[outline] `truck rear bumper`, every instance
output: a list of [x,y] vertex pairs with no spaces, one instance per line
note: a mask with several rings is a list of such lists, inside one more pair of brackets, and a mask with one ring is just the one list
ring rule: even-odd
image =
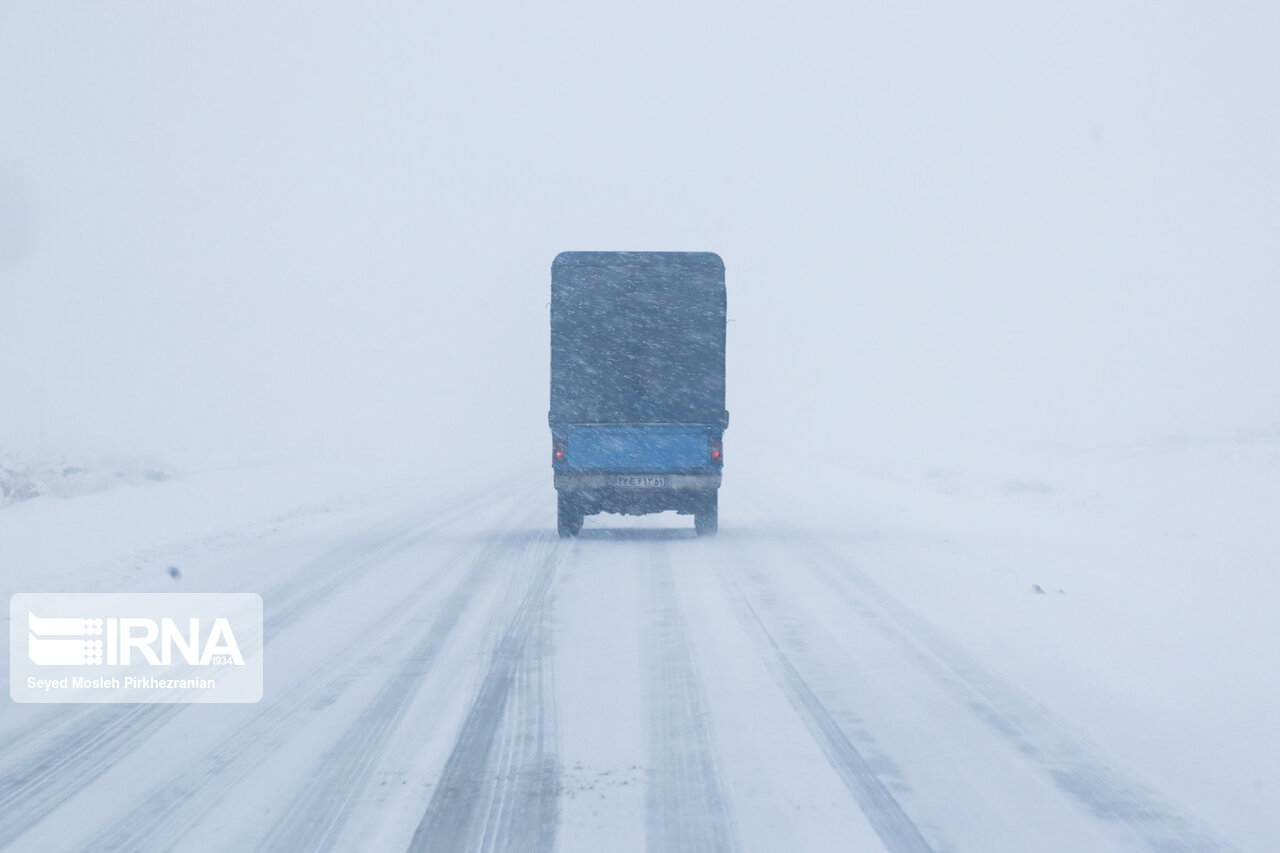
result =
[[620,474],[564,474],[556,473],[555,485],[562,499],[568,501],[578,512],[587,515],[603,512],[627,514],[642,514],[672,510],[686,514],[705,512],[707,505],[714,505],[716,492],[721,483],[721,473],[662,475],[663,486],[620,486],[615,484]]
[[553,476],[556,490],[574,491],[602,489],[624,493],[643,493],[653,491],[702,491],[718,489],[721,484],[722,475],[718,473],[694,474],[671,474],[661,475],[665,484],[660,487],[631,486],[619,487],[615,485],[616,478],[629,476],[623,473],[593,474],[557,473]]

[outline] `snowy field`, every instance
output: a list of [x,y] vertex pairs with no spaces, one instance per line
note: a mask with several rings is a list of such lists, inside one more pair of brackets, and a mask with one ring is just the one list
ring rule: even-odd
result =
[[0,558],[6,590],[259,591],[266,603],[266,693],[259,705],[0,706],[0,842],[7,850],[644,849],[971,851],[1271,850],[1280,832],[1279,654],[1273,638],[1279,549],[1268,523],[1280,496],[1280,443],[1266,435],[1215,441],[1178,441],[1006,457],[983,470],[884,470],[849,459],[832,468],[848,488],[816,487],[754,465],[728,466],[719,537],[697,540],[686,517],[591,517],[578,541],[555,538],[549,473],[359,477],[336,466],[271,465],[213,470],[71,498],[38,497],[0,511]]

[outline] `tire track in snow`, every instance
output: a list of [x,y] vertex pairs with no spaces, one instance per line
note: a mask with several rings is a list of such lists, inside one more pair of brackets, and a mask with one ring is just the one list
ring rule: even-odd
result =
[[873,620],[878,630],[904,650],[908,658],[943,685],[954,698],[1034,766],[1047,775],[1056,787],[1099,821],[1162,853],[1228,853],[1237,849],[1210,826],[1122,768],[1045,705],[978,662],[959,645],[909,609],[854,566],[800,536],[790,536],[786,542],[791,553],[804,556],[806,566],[863,619],[868,619],[868,602],[891,618]]
[[932,848],[919,829],[863,755],[850,740],[836,720],[807,684],[736,584],[727,577],[725,569],[717,556],[717,574],[726,592],[735,614],[760,653],[767,668],[807,727],[829,762],[859,806],[874,830],[890,853],[932,853]]
[[[191,827],[283,745],[317,711],[331,704],[364,673],[377,668],[390,651],[417,641],[408,659],[370,707],[388,715],[385,720],[361,716],[372,728],[354,735],[369,739],[345,744],[340,772],[354,773],[356,782],[364,780],[368,767],[360,746],[374,746],[388,735],[404,710],[395,705],[433,665],[437,654],[485,580],[508,553],[519,550],[525,542],[496,536],[474,553],[446,599],[437,608],[422,608],[423,599],[440,578],[434,572],[412,593],[404,597],[338,659],[326,659],[217,746],[168,779],[158,782],[126,812],[87,845],[94,850],[167,850]],[[306,815],[322,822],[315,834],[320,841],[344,819],[352,803],[338,801],[333,815],[317,810]],[[333,778],[330,767],[320,766],[325,779]],[[349,797],[354,789],[343,786],[339,792]],[[444,565],[462,561],[457,554]],[[317,849],[298,844],[293,849]]]
[[647,583],[651,616],[649,662],[650,717],[649,722],[650,777],[647,795],[647,849],[658,851],[676,850],[733,851],[740,847],[729,805],[720,783],[716,742],[698,669],[674,587],[666,542],[654,541],[650,546]]
[[557,723],[555,701],[551,607],[544,607],[525,647],[504,719],[495,766],[495,794],[491,799],[480,849],[521,851],[528,849],[553,850],[557,838],[559,814],[558,807],[561,779],[556,744]]
[[[33,749],[14,748],[6,753],[6,763],[12,768],[0,777],[0,849],[7,846],[126,757],[186,707],[180,703],[96,706],[62,727],[41,737]],[[469,512],[485,498],[478,493],[423,523],[419,511],[403,514],[400,521],[379,524],[301,567],[293,577],[305,579],[296,587],[281,585],[263,595],[265,610],[264,644],[346,583],[430,535],[434,531]]]
[[545,673],[536,674],[545,664],[548,601],[551,583],[568,549],[579,545],[556,541],[530,582],[492,654],[490,664],[408,848],[412,851],[459,850],[553,850],[556,845],[560,772],[554,753],[554,721],[546,717],[555,711],[546,693],[550,689]]
[[[443,523],[461,516],[480,503],[485,493],[482,489],[459,503],[444,509],[431,508],[425,511],[420,508],[398,514],[400,519],[375,523],[356,535],[301,566],[288,578],[262,593],[265,605],[270,608],[264,627],[264,642],[292,621],[305,609],[297,600],[309,593],[310,604],[332,588],[332,566],[347,567],[370,555],[370,542],[389,541],[422,524],[418,520],[426,511]],[[102,728],[102,717],[111,713],[100,705],[44,705],[48,712],[27,725],[8,733],[0,744],[0,755],[15,755],[34,741],[81,742],[85,740],[78,728]],[[0,778],[0,797],[5,789],[6,776]],[[279,613],[273,607],[278,600],[281,604]]]
[[[465,581],[440,608],[440,614],[399,670],[386,681],[378,694],[319,761],[320,774],[294,799],[286,812],[259,845],[260,850],[324,850],[333,848],[341,829],[404,718],[427,673],[446,646],[447,639],[475,595],[476,582]],[[539,532],[521,539],[522,550],[509,575],[514,578],[527,573],[527,566],[542,564],[553,544],[551,532]],[[478,579],[490,579],[497,571],[498,556],[491,549],[475,558],[471,571]]]

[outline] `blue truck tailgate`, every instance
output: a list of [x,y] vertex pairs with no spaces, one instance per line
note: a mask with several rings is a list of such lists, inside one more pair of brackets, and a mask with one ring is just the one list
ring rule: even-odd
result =
[[566,468],[574,471],[663,472],[704,470],[710,467],[709,446],[708,441],[713,427],[707,425],[575,425],[568,428],[566,438]]

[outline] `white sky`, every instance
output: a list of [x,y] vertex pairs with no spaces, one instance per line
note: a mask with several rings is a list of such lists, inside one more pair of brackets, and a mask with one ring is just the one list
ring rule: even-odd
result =
[[1096,442],[1175,433],[1273,429],[1279,425],[1280,315],[1280,5],[1182,2],[809,4],[498,5],[382,3],[136,2],[0,3],[0,449],[27,454],[196,452],[289,447],[497,447],[546,452],[548,266],[560,249],[717,250],[729,269],[731,446],[806,432],[857,445],[942,448],[971,441]]

